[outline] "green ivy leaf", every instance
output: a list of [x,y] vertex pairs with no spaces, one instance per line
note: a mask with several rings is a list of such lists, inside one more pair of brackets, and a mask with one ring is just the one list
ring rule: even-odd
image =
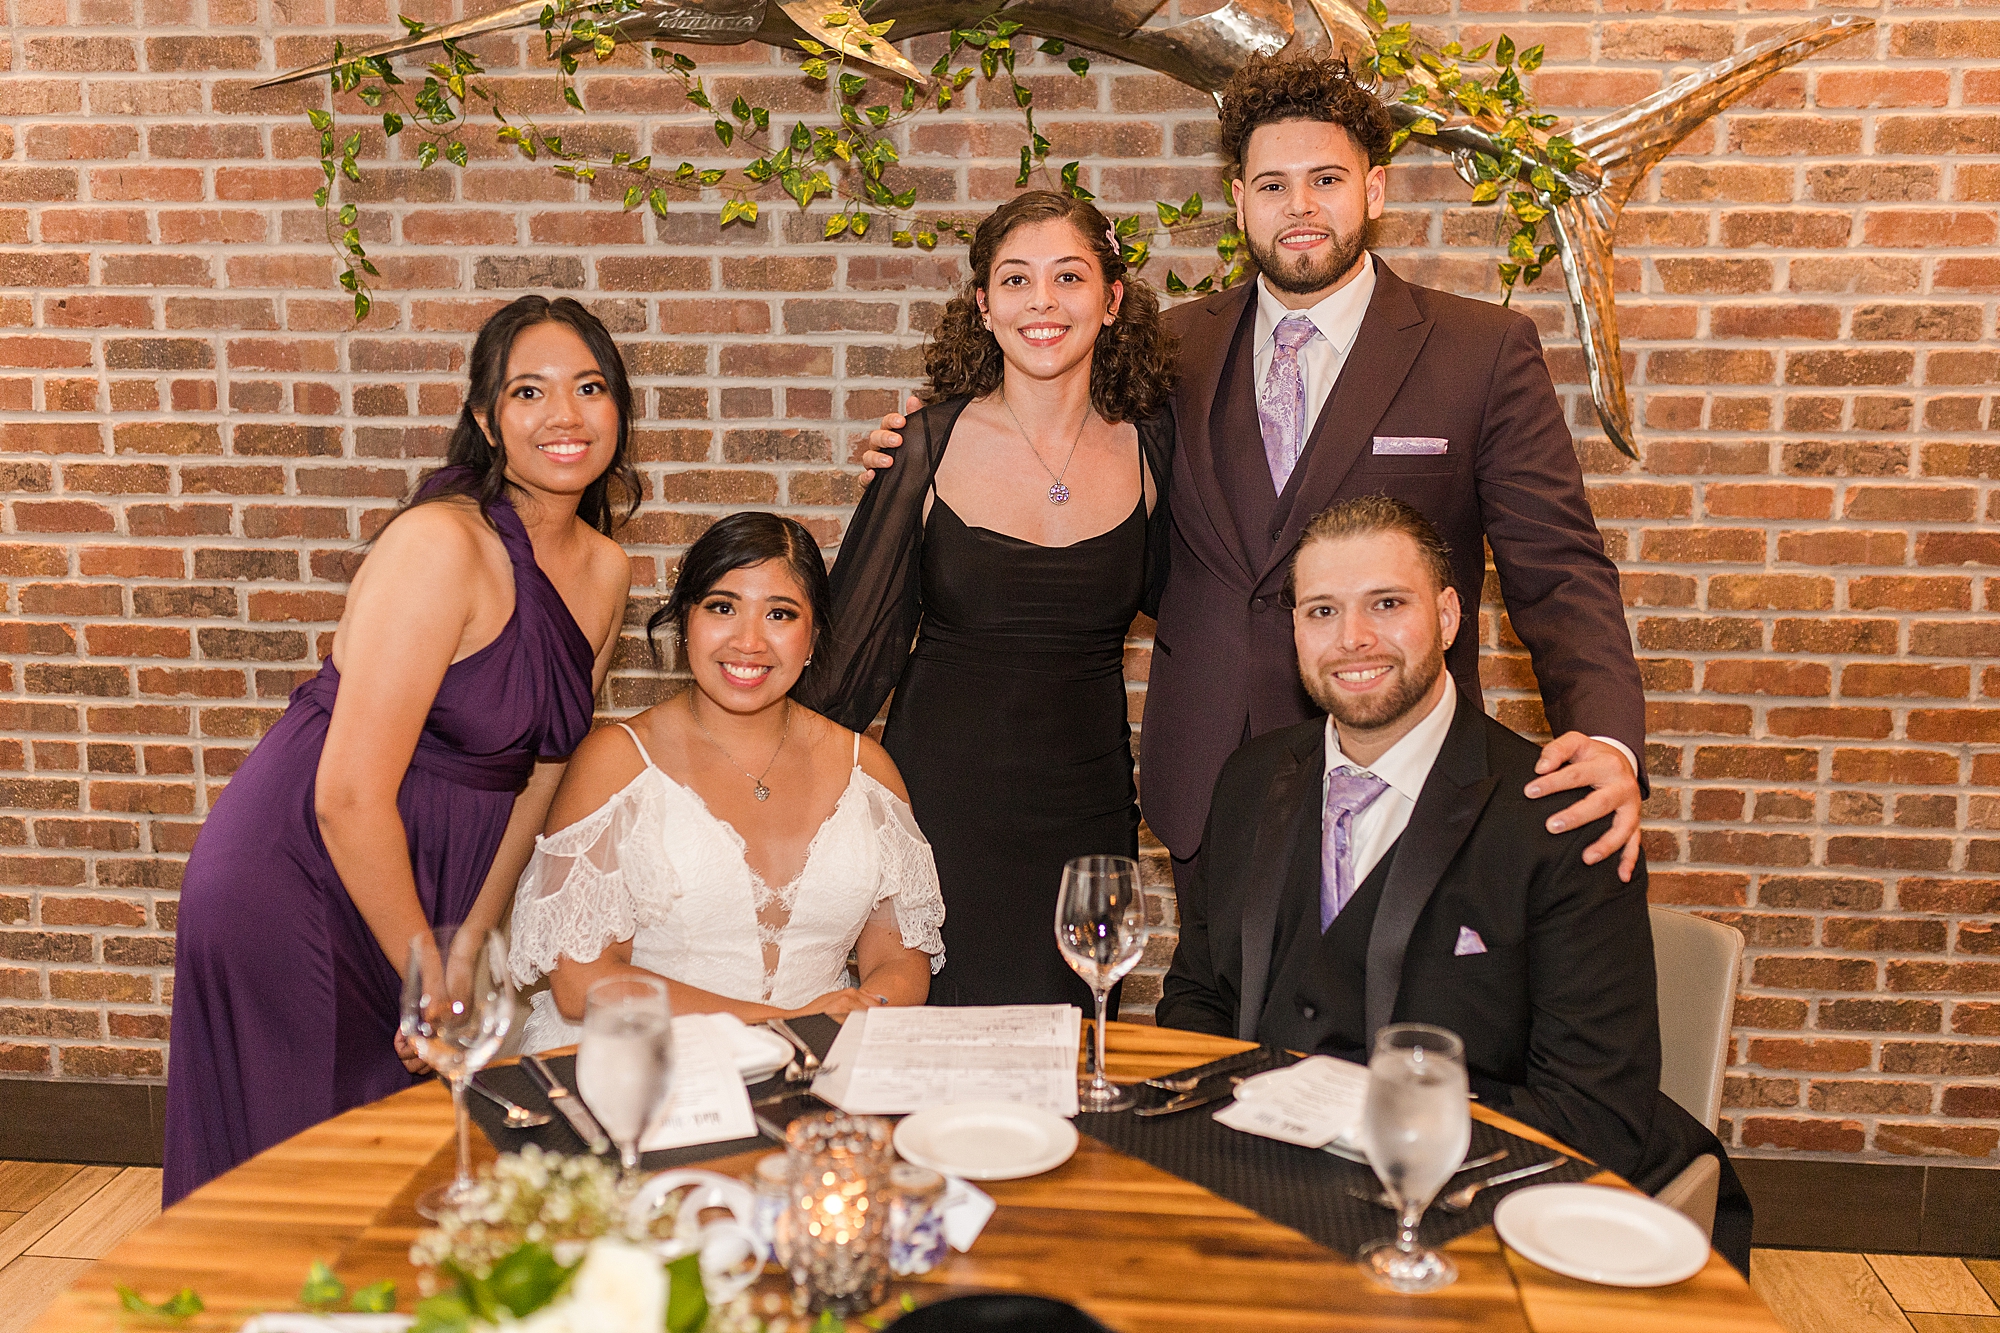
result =
[[866,88],[867,80],[861,76],[850,72],[843,72],[838,80],[840,95],[844,98],[851,98],[859,96]]
[[648,203],[655,215],[664,219],[668,214],[668,207],[669,201],[665,190],[660,187],[655,187],[647,194]]
[[1066,44],[1059,39],[1050,38],[1039,44],[1035,49],[1041,53],[1052,56],[1061,56],[1066,50]]
[[307,115],[310,122],[315,128],[324,132],[331,131],[334,123],[333,117],[325,111],[314,109],[309,109]]
[[350,1310],[362,1313],[393,1313],[397,1303],[397,1283],[385,1280],[360,1288],[354,1292],[350,1300]]
[[1170,270],[1166,278],[1166,290],[1173,295],[1185,295],[1189,290],[1188,284],[1176,273]]
[[204,1308],[202,1300],[192,1288],[184,1288],[166,1301],[157,1304],[145,1301],[135,1289],[120,1283],[116,1288],[123,1309],[138,1315],[177,1320],[183,1320],[201,1312]]
[[1534,72],[1543,63],[1544,55],[1544,48],[1543,44],[1537,44],[1520,54],[1518,62],[1520,69],[1526,72]]
[[857,213],[849,225],[850,232],[858,238],[865,237],[872,224],[872,218],[867,213]]
[[1164,227],[1170,227],[1176,225],[1181,219],[1181,211],[1173,205],[1156,200],[1155,206],[1160,225]]
[[351,227],[355,225],[358,215],[358,207],[352,203],[346,203],[338,211],[338,221],[344,227]]
[[713,122],[714,132],[724,147],[732,146],[735,131],[733,126],[726,120],[719,118]]
[[319,1311],[328,1309],[347,1298],[347,1288],[324,1262],[316,1261],[311,1265],[308,1276],[298,1296],[298,1304],[309,1310]]
[[1502,180],[1493,179],[1480,182],[1472,191],[1471,202],[1477,204],[1489,203],[1499,198],[1504,186]]
[[707,187],[716,185],[723,179],[726,174],[722,169],[704,169],[698,173],[697,179],[702,186]]
[[836,213],[827,218],[824,226],[823,239],[832,239],[847,232],[850,220],[846,213]]
[[[453,140],[447,143],[443,151],[445,157],[451,164],[463,168],[468,164],[468,152],[462,141]],[[531,158],[535,156],[533,146],[524,138],[522,143]]]

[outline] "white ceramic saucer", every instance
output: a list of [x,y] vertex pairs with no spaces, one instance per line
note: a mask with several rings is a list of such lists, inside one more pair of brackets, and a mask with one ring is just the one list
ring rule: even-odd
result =
[[1067,1161],[1077,1147],[1078,1133],[1069,1121],[1039,1108],[1003,1102],[966,1102],[927,1108],[902,1119],[894,1134],[894,1146],[901,1156],[912,1163],[967,1180],[1005,1180],[1041,1174]]
[[1710,1245],[1696,1224],[1678,1212],[1643,1195],[1606,1186],[1566,1183],[1524,1188],[1502,1199],[1495,1213],[1495,1226],[1503,1241],[1529,1260],[1560,1274],[1590,1282],[1623,1287],[1658,1287],[1684,1281],[1706,1266]]

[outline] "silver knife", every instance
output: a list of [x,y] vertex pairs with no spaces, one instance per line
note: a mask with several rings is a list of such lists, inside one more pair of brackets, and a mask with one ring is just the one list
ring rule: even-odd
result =
[[603,1154],[611,1149],[610,1141],[586,1106],[553,1073],[538,1056],[528,1055],[521,1058],[521,1064],[557,1111],[565,1118],[593,1153]]
[[1158,1106],[1140,1108],[1134,1111],[1135,1116],[1145,1118],[1163,1116],[1198,1107],[1220,1100],[1225,1100],[1233,1096],[1235,1091],[1234,1085],[1227,1085],[1205,1093],[1192,1091],[1180,1094]]

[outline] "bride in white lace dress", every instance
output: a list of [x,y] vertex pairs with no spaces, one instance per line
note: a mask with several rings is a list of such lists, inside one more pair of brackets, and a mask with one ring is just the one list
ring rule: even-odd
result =
[[602,977],[637,971],[666,978],[676,1012],[730,1012],[748,1021],[925,1001],[931,974],[943,963],[943,906],[929,846],[914,823],[900,776],[882,747],[793,702],[787,697],[826,626],[827,578],[815,541],[800,524],[765,513],[741,513],[716,522],[686,555],[673,596],[647,625],[674,624],[693,686],[629,721],[595,731],[573,755],[516,898],[510,954],[517,984],[548,974],[551,987],[534,996],[522,1049],[532,1052],[578,1041],[585,991]]

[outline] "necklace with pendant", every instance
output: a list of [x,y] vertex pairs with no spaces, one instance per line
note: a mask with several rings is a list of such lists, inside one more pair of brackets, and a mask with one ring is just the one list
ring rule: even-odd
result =
[[689,714],[701,733],[728,761],[753,782],[753,797],[760,802],[767,801],[772,793],[763,780],[774,765],[787,740],[792,713],[789,697],[785,702],[785,720],[778,745],[762,773],[755,775],[750,774],[708,730],[701,720],[693,702],[693,690],[689,690]]
[[1062,505],[1070,500],[1070,492],[1063,479],[1072,462],[1082,434],[1091,416],[1091,409],[1087,406],[1080,422],[1068,456],[1060,473],[1051,470],[1016,415],[1008,404],[1003,390],[1000,396],[1002,405],[1041,466],[1051,478],[1052,483],[1047,494],[1051,504]]

